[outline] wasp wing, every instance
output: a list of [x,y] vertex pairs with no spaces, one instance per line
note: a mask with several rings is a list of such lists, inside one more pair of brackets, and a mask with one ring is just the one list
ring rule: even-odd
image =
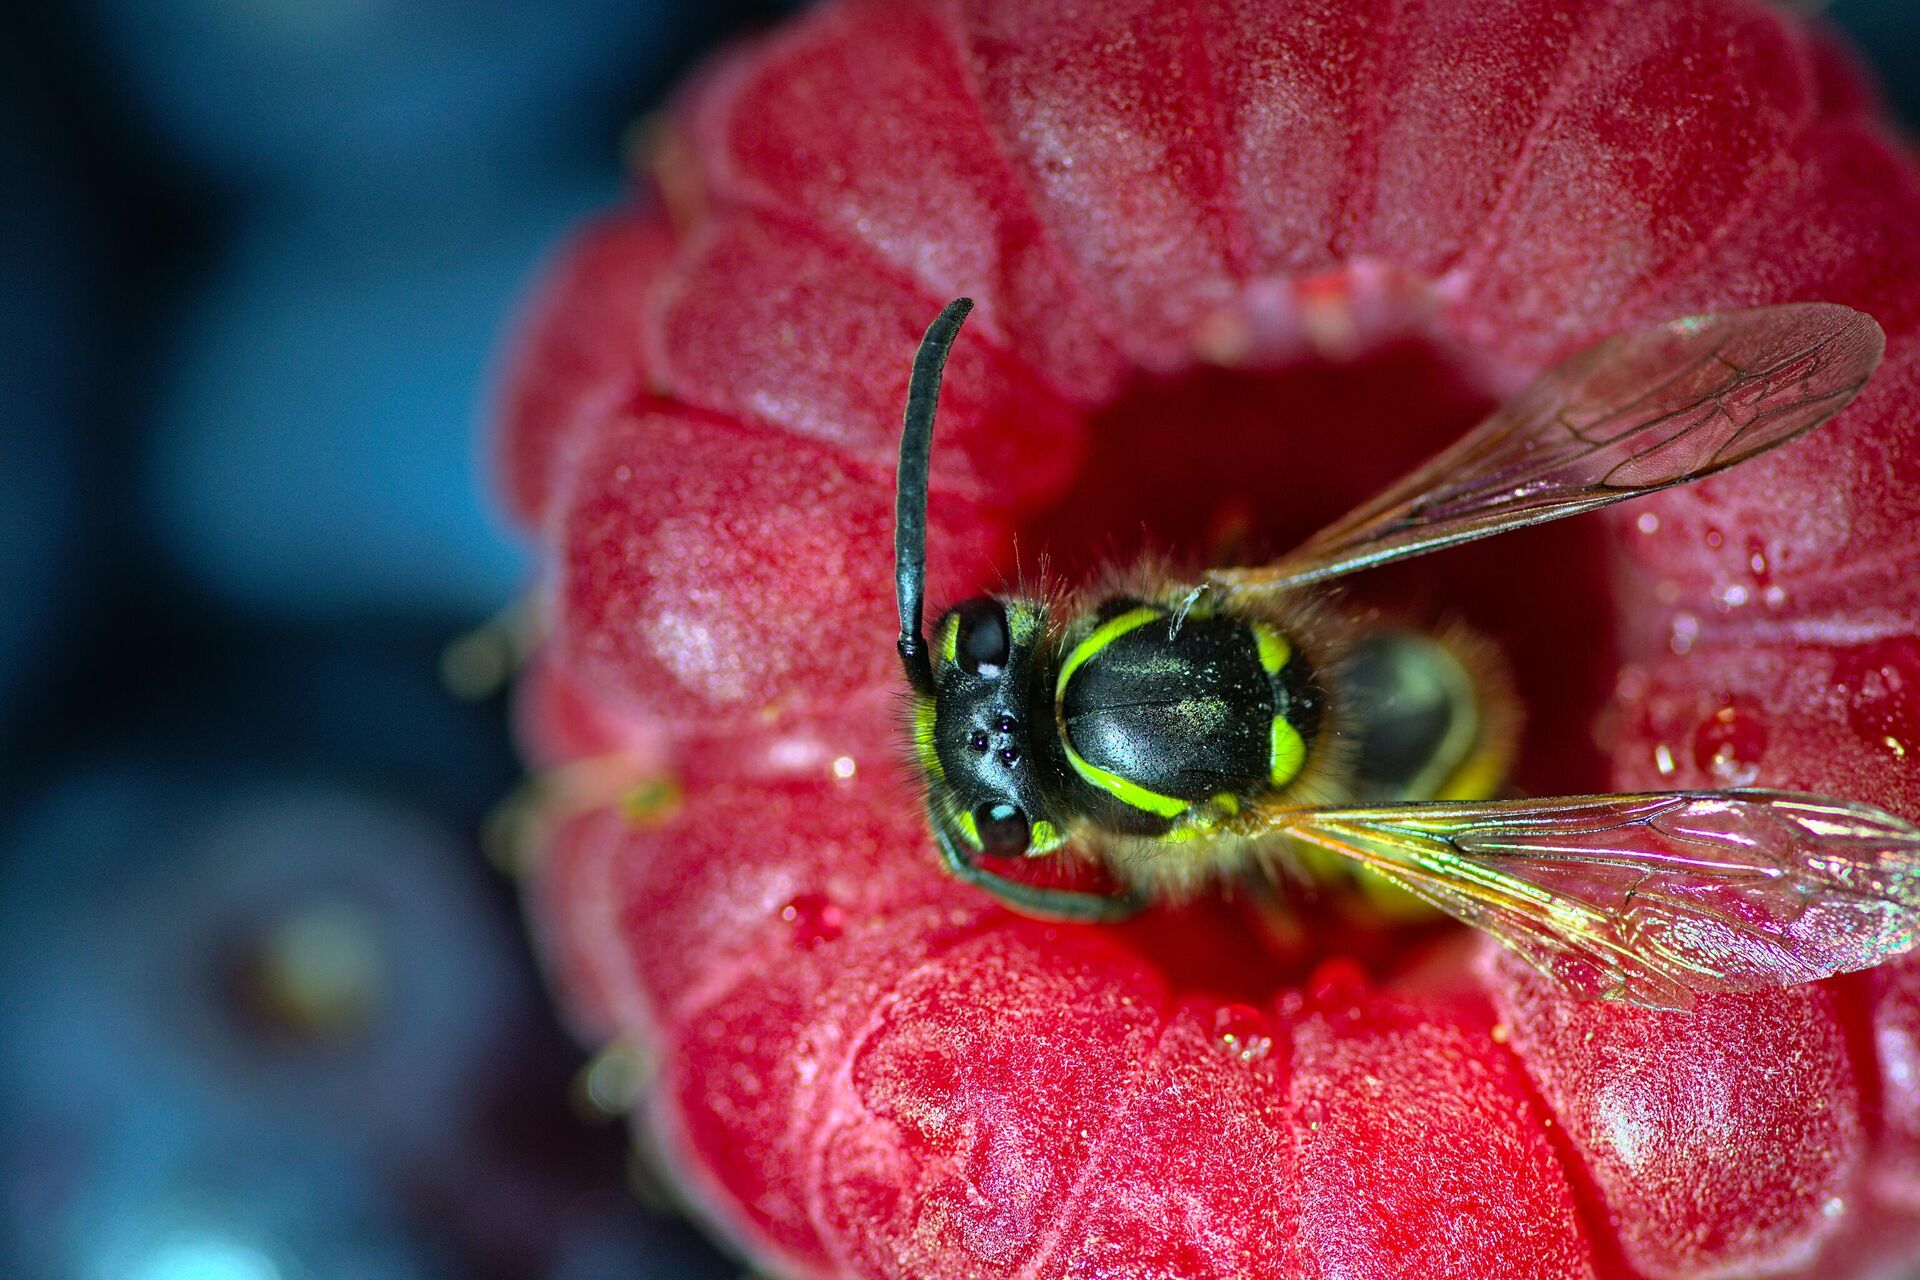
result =
[[1210,571],[1210,583],[1229,592],[1292,587],[1610,504],[1703,477],[1790,441],[1840,412],[1868,380],[1881,358],[1885,336],[1871,316],[1834,304],[1795,304],[1687,318],[1610,337],[1555,366],[1441,454],[1270,566]]
[[1684,1010],[1698,993],[1748,991],[1796,984],[1875,965],[1920,943],[1920,829],[1872,806],[1789,792],[1737,790],[1610,795],[1471,803],[1420,803],[1351,809],[1283,810],[1267,816],[1267,829],[1349,856],[1469,924],[1482,928],[1575,996]]

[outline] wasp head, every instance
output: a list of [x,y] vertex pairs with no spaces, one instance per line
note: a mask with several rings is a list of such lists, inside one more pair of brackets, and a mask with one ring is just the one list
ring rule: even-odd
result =
[[1046,763],[1038,748],[1052,721],[1051,689],[1042,651],[1047,622],[1042,608],[1031,601],[975,597],[946,612],[935,629],[932,697],[917,704],[927,709],[916,717],[916,749],[930,785],[930,809],[943,839],[959,838],[970,852],[1005,857],[1043,855],[1062,844],[1061,825],[1053,815],[1044,783]]
[[948,611],[937,625],[938,654],[932,653],[922,632],[927,496],[933,421],[946,357],[972,304],[965,298],[950,303],[927,331],[914,362],[903,431],[896,500],[896,584],[900,623],[898,648],[913,697],[916,752],[929,787],[929,810],[937,836],[950,862],[970,865],[976,855],[1017,856],[1048,852],[1061,843],[1060,824],[1046,816],[1034,747],[1052,703],[1040,701],[1039,647],[1045,634],[1044,610],[1027,602],[977,596]]

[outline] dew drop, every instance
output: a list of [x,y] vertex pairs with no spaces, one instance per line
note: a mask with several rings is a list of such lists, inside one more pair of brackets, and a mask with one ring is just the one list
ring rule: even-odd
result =
[[1663,776],[1670,776],[1675,772],[1676,766],[1672,750],[1669,744],[1663,742],[1656,745],[1653,752],[1657,770]]
[[1636,526],[1642,535],[1651,535],[1657,532],[1660,527],[1660,521],[1658,516],[1651,512],[1644,512],[1637,517]]
[[851,756],[842,755],[835,758],[831,767],[831,772],[836,779],[842,781],[851,780],[857,772],[857,761]]
[[1836,665],[1835,684],[1848,695],[1848,720],[1856,735],[1896,758],[1903,758],[1920,740],[1920,639],[1902,636],[1889,638],[1854,647],[1843,654]]
[[795,897],[780,912],[781,918],[791,926],[794,945],[806,950],[838,939],[844,931],[844,912],[823,894],[805,893]]
[[1370,986],[1366,972],[1358,962],[1347,956],[1335,956],[1324,961],[1313,970],[1304,985],[1310,997],[1321,1006],[1334,1006],[1353,1003],[1365,996]]
[[1750,591],[1744,584],[1734,583],[1724,587],[1716,595],[1716,602],[1722,612],[1727,612],[1745,605],[1750,599]]
[[1724,544],[1724,535],[1718,527],[1708,526],[1705,531],[1704,538],[1708,547],[1717,549]]
[[1759,764],[1767,745],[1768,735],[1764,722],[1755,714],[1727,701],[1696,728],[1693,740],[1693,755],[1696,765],[1722,786],[1749,786],[1759,777]]
[[1242,1004],[1229,1004],[1216,1011],[1214,1021],[1217,1043],[1223,1052],[1243,1063],[1251,1064],[1266,1058],[1271,1051],[1273,1040],[1270,1026],[1266,1018],[1258,1009]]
[[1771,572],[1764,541],[1757,535],[1749,535],[1746,541],[1746,547],[1748,554],[1748,567],[1756,583],[1764,589],[1771,583]]
[[1672,619],[1668,648],[1676,655],[1685,655],[1692,650],[1699,634],[1700,626],[1698,617],[1690,613],[1679,613]]

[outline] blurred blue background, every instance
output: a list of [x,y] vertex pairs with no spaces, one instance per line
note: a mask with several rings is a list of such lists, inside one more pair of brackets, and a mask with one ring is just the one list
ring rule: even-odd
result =
[[[601,1280],[739,1274],[675,1217],[644,1207],[621,1128],[582,1102],[582,1057],[548,1012],[508,885],[479,852],[484,818],[517,779],[500,701],[453,700],[438,676],[444,648],[516,597],[529,567],[485,493],[480,442],[501,326],[564,227],[617,193],[622,132],[714,43],[777,17],[781,0],[79,0],[15,13],[0,58],[0,778],[0,1276],[30,1280],[303,1280],[477,1276]],[[1920,8],[1906,0],[1843,0],[1829,16],[1860,37],[1908,120],[1920,106]]]
[[482,856],[482,827],[518,778],[500,699],[460,702],[442,685],[442,653],[525,589],[528,558],[487,497],[482,437],[503,325],[567,226],[618,195],[623,134],[705,50],[778,16],[776,0],[81,0],[36,11],[14,6],[0,56],[0,793],[0,1275],[10,1280],[375,1280],[470,1276],[602,1280],[740,1274],[677,1217],[646,1204],[621,1125],[589,1104],[581,1052],[558,1027],[529,953],[511,883]]

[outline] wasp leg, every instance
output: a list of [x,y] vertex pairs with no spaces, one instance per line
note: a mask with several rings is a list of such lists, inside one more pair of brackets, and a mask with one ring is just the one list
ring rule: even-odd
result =
[[1119,894],[1107,895],[1071,890],[1045,888],[1010,880],[984,868],[974,861],[954,842],[938,840],[947,869],[958,879],[983,889],[1023,914],[1065,922],[1108,923],[1124,920],[1136,915],[1149,904],[1149,897],[1137,889],[1130,888]]

